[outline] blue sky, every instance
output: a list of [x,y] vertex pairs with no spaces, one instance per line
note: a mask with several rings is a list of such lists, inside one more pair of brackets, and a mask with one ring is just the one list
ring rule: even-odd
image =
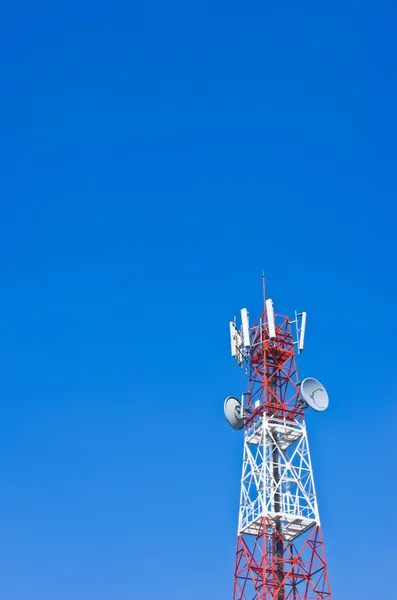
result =
[[362,600],[391,596],[388,574],[395,568],[395,534],[397,384],[395,380],[396,212],[396,76],[395,8],[392,2],[276,3],[184,2],[30,3],[22,1],[4,8],[0,35],[2,77],[0,358],[2,378],[0,417],[0,596],[9,600],[194,600],[231,598],[242,447],[242,437],[226,426],[222,400],[245,389],[244,378],[229,356],[228,321],[245,305],[254,317],[261,309],[261,272],[266,272],[268,290],[280,312],[308,311],[307,347],[299,365],[301,376],[317,376],[329,389],[331,404],[327,414],[308,416],[309,433],[334,599]]

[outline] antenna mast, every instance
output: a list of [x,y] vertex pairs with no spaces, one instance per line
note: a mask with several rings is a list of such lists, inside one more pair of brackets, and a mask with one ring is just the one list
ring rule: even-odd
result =
[[[250,328],[247,309],[243,309],[241,334],[236,325],[232,345],[235,357],[248,374],[248,391],[245,395],[244,409],[237,398],[229,397],[225,404],[226,418],[233,429],[244,429],[244,446],[233,600],[308,600],[331,599],[330,589],[304,414],[306,406],[322,412],[328,405],[328,396],[322,384],[313,378],[304,379],[301,386],[297,371],[296,356],[303,348],[306,313],[295,313],[295,321],[274,312],[273,302],[265,297],[265,282],[262,276],[264,311]],[[294,322],[297,340],[293,339],[292,326]]]

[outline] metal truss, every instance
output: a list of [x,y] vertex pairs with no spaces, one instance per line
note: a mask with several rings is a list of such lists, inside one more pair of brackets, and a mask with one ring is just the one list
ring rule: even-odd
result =
[[245,434],[239,522],[239,533],[250,533],[255,535],[261,532],[263,517],[270,516],[274,521],[280,523],[286,541],[291,541],[312,526],[319,523],[319,517],[305,423],[292,422],[264,415],[252,428],[247,428]]
[[243,461],[234,588],[234,600],[310,600],[331,598],[309,447],[300,394],[293,341],[289,319],[277,315],[276,337],[271,339],[266,324],[266,314],[250,329],[252,344],[245,357],[249,381],[246,411]]
[[[234,582],[234,598],[241,600],[306,600],[331,599],[326,562],[324,556],[323,542],[320,529],[317,525],[301,538],[299,547],[292,543],[286,544],[275,523],[271,518],[263,519],[262,532],[259,536],[238,536]],[[280,555],[280,545],[283,551]]]

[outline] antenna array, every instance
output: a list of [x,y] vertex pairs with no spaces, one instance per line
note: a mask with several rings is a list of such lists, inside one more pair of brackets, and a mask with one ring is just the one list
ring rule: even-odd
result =
[[[248,309],[244,308],[240,310],[241,318],[241,325],[238,329],[236,319],[230,322],[230,333],[231,355],[241,367],[245,361],[249,355],[253,338],[257,339],[254,334],[258,329],[257,325],[250,329],[249,316]],[[274,310],[274,304],[272,299],[265,300],[265,311],[266,321],[261,319],[259,326],[261,340],[266,339],[274,340],[277,336],[276,325],[276,316]],[[298,353],[302,352],[304,348],[307,312],[297,313],[295,310],[295,320],[289,322],[296,325],[296,339],[293,343],[298,346]]]
[[267,298],[264,303],[264,311],[258,320],[250,326],[248,309],[241,309],[241,326],[237,328],[236,319],[230,323],[231,354],[240,366],[244,365],[248,378],[248,389],[240,399],[229,395],[224,404],[225,417],[232,429],[244,431],[244,446],[233,600],[286,600],[290,598],[305,600],[331,600],[330,589],[305,421],[304,414],[307,407],[322,413],[328,406],[328,395],[324,387],[318,380],[309,377],[301,381],[298,376],[295,356],[304,350],[307,312],[295,313],[295,321],[275,312],[273,301]]

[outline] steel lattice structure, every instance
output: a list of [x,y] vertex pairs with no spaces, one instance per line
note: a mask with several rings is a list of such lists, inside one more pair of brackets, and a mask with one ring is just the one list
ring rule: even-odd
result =
[[244,446],[233,600],[300,600],[331,599],[330,589],[305,421],[296,363],[295,349],[290,320],[281,314],[274,317],[275,332],[268,332],[266,309],[260,318],[249,330],[250,344],[242,350],[240,362],[247,370],[249,384],[244,407]]

